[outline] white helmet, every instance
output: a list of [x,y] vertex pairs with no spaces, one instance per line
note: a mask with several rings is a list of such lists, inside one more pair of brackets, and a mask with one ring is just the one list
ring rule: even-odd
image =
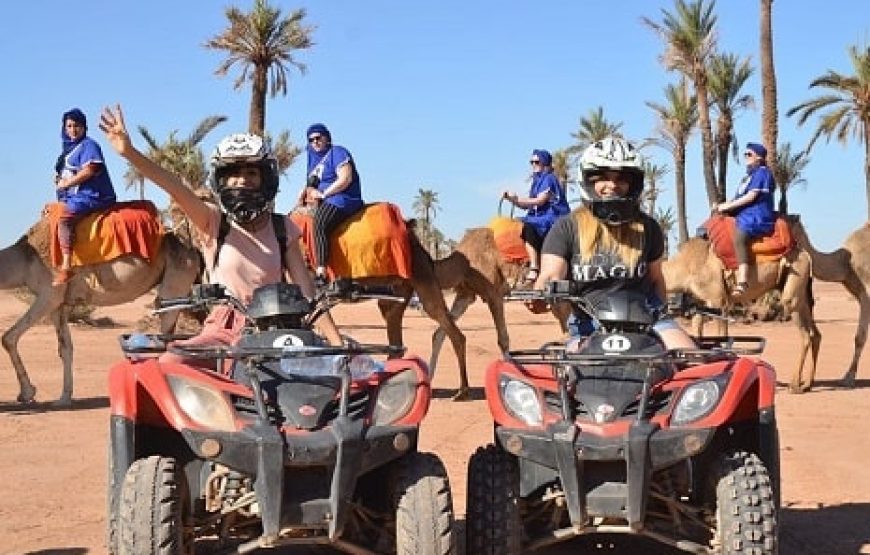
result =
[[[208,182],[211,189],[218,197],[222,206],[229,216],[243,223],[252,220],[267,210],[277,194],[279,177],[276,159],[268,142],[258,135],[247,133],[238,133],[226,137],[219,142],[211,156],[211,165]],[[258,165],[261,171],[261,185],[259,190],[247,190],[225,189],[227,170],[240,165]]]
[[[581,198],[591,208],[594,215],[608,224],[618,225],[637,218],[639,214],[639,200],[644,184],[643,158],[631,143],[621,138],[611,136],[592,143],[583,153],[580,164]],[[595,191],[593,178],[606,171],[616,171],[627,174],[630,186],[628,194],[621,198],[601,198]]]

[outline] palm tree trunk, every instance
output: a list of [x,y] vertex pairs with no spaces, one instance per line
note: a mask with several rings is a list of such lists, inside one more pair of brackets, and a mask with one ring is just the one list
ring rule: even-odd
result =
[[689,237],[687,221],[686,206],[685,164],[686,154],[685,145],[679,145],[675,153],[675,183],[677,210],[677,216],[679,243],[682,244],[687,241]]
[[[773,172],[775,182],[779,184],[783,183],[783,177],[777,164],[778,122],[777,88],[773,53],[772,30],[772,5],[774,0],[760,0],[760,50],[762,81],[762,139],[768,151],[768,161]],[[787,213],[787,195],[786,190],[783,186],[780,190],[780,198],[779,209],[782,214]]]
[[709,101],[707,94],[706,79],[706,70],[703,66],[695,69],[694,79],[697,98],[699,117],[699,121],[701,129],[702,143],[702,153],[705,184],[708,198],[708,204],[712,204],[718,201],[716,185],[713,164],[713,143],[710,116]]
[[258,66],[254,68],[254,77],[252,87],[252,92],[249,116],[249,132],[264,137],[267,82],[267,67],[262,67]]
[[732,139],[732,131],[733,125],[730,119],[725,115],[720,115],[717,124],[717,140],[716,144],[718,167],[717,178],[718,200],[720,202],[727,200],[727,170],[728,160]]

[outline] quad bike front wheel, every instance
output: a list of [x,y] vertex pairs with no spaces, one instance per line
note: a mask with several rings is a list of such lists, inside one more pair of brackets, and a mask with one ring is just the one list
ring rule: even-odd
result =
[[446,469],[440,459],[433,454],[413,452],[398,460],[393,482],[393,498],[395,502],[396,537],[396,555],[450,555],[456,553],[453,531],[454,522],[451,493]]
[[469,461],[467,477],[466,538],[466,552],[484,555],[518,555],[522,553],[522,533],[523,527],[519,504],[519,469],[516,458],[491,443],[487,447],[478,448]]
[[185,510],[189,505],[186,485],[174,458],[152,456],[134,462],[127,471],[121,490],[118,505],[117,535],[120,553],[132,555],[193,555],[193,541],[184,532],[183,521]]
[[757,455],[743,451],[735,451],[723,457],[720,461],[718,479],[716,486],[716,553],[723,555],[744,555],[750,553],[757,555],[776,555],[778,551],[777,507],[768,469]]

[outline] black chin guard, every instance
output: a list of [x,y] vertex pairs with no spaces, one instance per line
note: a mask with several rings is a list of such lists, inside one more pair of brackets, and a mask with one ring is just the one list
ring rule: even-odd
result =
[[249,223],[268,210],[269,202],[262,192],[258,190],[235,188],[225,188],[220,191],[219,196],[220,202],[229,217],[240,223]]
[[640,210],[636,199],[628,198],[613,198],[611,199],[597,199],[591,202],[591,209],[594,216],[603,222],[608,225],[621,225],[639,219],[640,215]]

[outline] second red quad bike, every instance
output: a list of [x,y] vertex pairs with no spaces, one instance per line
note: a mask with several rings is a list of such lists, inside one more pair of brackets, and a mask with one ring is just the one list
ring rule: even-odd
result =
[[191,361],[185,364],[162,362],[152,356],[165,350],[163,338],[138,334],[121,338],[127,360],[112,367],[110,374],[111,425],[109,451],[109,552],[128,555],[215,553],[243,553],[290,544],[324,544],[354,554],[392,553],[440,555],[454,552],[452,502],[446,470],[436,455],[417,452],[418,431],[430,403],[430,379],[425,364],[416,357],[393,358],[381,364],[370,355],[402,355],[403,347],[350,344],[340,347],[328,346],[311,328],[315,319],[337,301],[377,298],[351,282],[339,281],[321,291],[315,301],[304,298],[296,285],[278,284],[257,288],[250,306],[243,307],[218,286],[199,286],[190,299],[177,300],[183,307],[230,303],[250,320],[239,341],[232,347],[170,345],[169,349]]
[[573,293],[570,282],[552,282],[546,290],[516,293],[523,299],[570,303],[590,316],[597,329],[586,338],[570,343],[548,343],[537,349],[510,351],[504,360],[493,361],[486,370],[486,397],[495,425],[494,443],[477,450],[468,464],[466,527],[468,552],[478,555],[515,555],[585,534],[642,536],[688,553],[772,555],[778,553],[779,452],[774,404],[775,374],[773,367],[753,356],[762,352],[765,340],[758,337],[723,337],[699,339],[697,350],[666,350],[652,329],[657,317],[641,294],[625,291],[612,293],[595,306]]

